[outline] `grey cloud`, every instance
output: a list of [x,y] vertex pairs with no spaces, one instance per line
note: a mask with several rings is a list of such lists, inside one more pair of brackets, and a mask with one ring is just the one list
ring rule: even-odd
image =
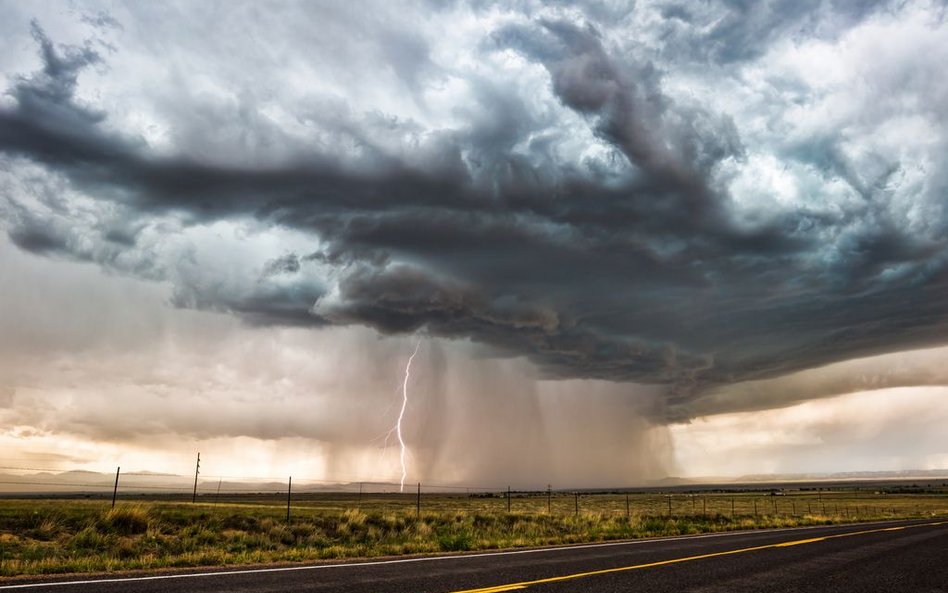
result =
[[78,76],[83,69],[101,61],[101,56],[87,45],[83,47],[69,46],[57,49],[34,19],[31,32],[40,49],[44,69],[27,78],[20,78],[7,93],[15,99],[17,117],[11,117],[4,111],[0,135],[0,140],[6,146],[29,153],[39,158],[52,160],[71,159],[84,160],[87,156],[96,155],[100,158],[116,157],[119,153],[100,140],[102,136],[93,127],[105,118],[105,113],[77,105],[73,100]]
[[887,0],[870,0],[858,2],[848,2],[833,0],[781,0],[774,2],[758,2],[743,0],[718,0],[710,3],[663,2],[659,4],[658,11],[662,18],[660,34],[668,47],[676,51],[667,51],[668,58],[722,65],[737,62],[743,62],[759,57],[782,39],[805,38],[832,39],[874,13],[888,9],[893,3]]
[[[607,54],[597,30],[559,21],[546,21],[541,27],[513,28],[497,33],[499,45],[511,45],[541,61],[550,73],[553,90],[565,104],[581,113],[598,116],[597,128],[600,135],[619,149],[644,176],[646,184],[658,186],[667,200],[674,196],[683,201],[690,214],[701,216],[700,210],[709,200],[708,189],[700,175],[708,171],[718,160],[739,155],[741,148],[734,126],[724,116],[716,118],[697,109],[690,112],[676,109],[671,100],[661,92],[660,75],[651,64],[626,63],[619,65]],[[672,128],[676,119],[681,121],[676,130]]]
[[[457,109],[458,125],[430,131],[410,119],[351,113],[343,105],[299,114],[300,119],[359,149],[346,157],[300,140],[288,143],[291,155],[262,164],[209,160],[190,155],[187,135],[177,153],[157,154],[138,138],[107,127],[108,114],[80,102],[75,94],[78,73],[102,59],[87,47],[56,48],[37,25],[34,30],[44,64],[40,72],[13,80],[10,105],[0,108],[0,150],[63,178],[73,189],[120,210],[121,229],[97,220],[82,246],[56,235],[37,218],[7,216],[8,234],[22,248],[41,254],[68,254],[113,268],[123,250],[136,250],[141,227],[157,217],[172,217],[184,227],[236,219],[307,234],[320,246],[307,256],[288,255],[246,272],[239,283],[163,267],[164,278],[176,284],[172,302],[180,306],[230,311],[253,323],[310,326],[360,324],[388,333],[426,332],[449,338],[469,338],[511,356],[527,356],[549,375],[668,385],[668,417],[687,417],[690,403],[727,384],[768,378],[858,356],[941,343],[948,329],[944,243],[916,238],[893,215],[876,180],[863,181],[868,203],[838,208],[815,204],[749,222],[737,216],[722,178],[728,167],[740,167],[746,150],[732,116],[667,95],[662,65],[627,56],[593,25],[545,18],[517,20],[485,33],[477,58],[509,50],[546,72],[552,95],[622,162],[612,168],[563,157],[550,145],[562,132],[551,115],[536,115],[523,96],[476,74],[467,80],[478,107]],[[754,34],[777,29],[780,14],[800,23],[810,18],[787,2],[744,25],[727,16],[706,51],[717,61],[750,59],[736,47],[754,36],[758,54],[773,37]],[[424,42],[396,34],[393,70],[420,97],[435,58]],[[831,177],[857,184],[831,142],[814,141],[791,159],[819,163]],[[249,134],[267,127],[250,93],[239,110],[246,118],[224,118]],[[669,20],[689,21],[689,8],[666,11]],[[83,248],[88,241],[109,243],[109,250]],[[412,150],[393,151],[384,141],[400,142]],[[415,151],[433,158],[412,161]]]
[[263,271],[263,276],[274,276],[284,274],[293,274],[300,271],[300,260],[298,256],[294,254],[288,254],[284,256],[270,260],[265,265]]
[[682,420],[698,415],[763,410],[790,406],[814,399],[857,392],[904,387],[948,386],[948,371],[944,364],[946,349],[942,347],[925,350],[886,354],[856,360],[852,360],[798,372],[772,379],[747,382],[715,388],[677,409],[673,406],[667,413]]
[[14,229],[9,234],[10,238],[13,243],[22,249],[35,253],[45,255],[66,253],[70,252],[68,244],[62,237],[54,235],[44,228],[40,227],[29,227],[21,225]]
[[320,316],[312,312],[312,305],[325,294],[320,288],[301,284],[286,288],[276,289],[272,288],[246,293],[217,295],[213,292],[180,289],[176,291],[169,301],[174,305],[180,307],[234,313],[253,325],[281,325],[318,327],[326,325],[326,321]]
[[188,266],[171,273],[178,275],[178,281],[169,302],[178,307],[234,313],[249,323],[256,325],[323,326],[327,321],[313,311],[313,304],[326,294],[326,289],[320,282],[305,274],[300,274],[301,266],[295,256],[291,255],[264,263],[264,274],[254,281],[220,279],[216,277],[206,278],[199,262],[189,262]]
[[98,29],[116,29],[120,30],[124,29],[120,22],[106,10],[100,10],[93,13],[86,13],[82,14],[81,19],[82,22],[89,24]]

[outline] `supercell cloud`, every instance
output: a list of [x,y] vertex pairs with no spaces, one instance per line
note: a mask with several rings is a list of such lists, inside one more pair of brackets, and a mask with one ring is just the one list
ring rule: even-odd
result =
[[[202,3],[69,8],[5,2],[1,59],[5,93],[0,103],[0,222],[12,245],[47,258],[92,263],[111,273],[164,283],[177,307],[228,312],[255,326],[366,326],[384,334],[413,334],[473,342],[495,357],[525,357],[546,377],[657,385],[664,394],[649,413],[665,420],[761,406],[754,390],[779,377],[852,359],[943,344],[948,333],[948,121],[946,9],[938,2],[825,2],[640,2],[629,8],[607,3],[240,3],[217,11]],[[769,396],[780,402],[847,391],[851,382],[839,378],[808,396],[788,387]],[[923,378],[895,375],[884,384],[915,384]]]

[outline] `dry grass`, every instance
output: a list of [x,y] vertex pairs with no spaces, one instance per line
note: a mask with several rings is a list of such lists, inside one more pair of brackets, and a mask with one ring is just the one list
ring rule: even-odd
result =
[[416,514],[413,496],[379,495],[358,499],[326,495],[307,495],[294,503],[290,524],[285,521],[286,509],[273,498],[253,497],[221,503],[190,503],[161,500],[108,507],[102,500],[0,500],[0,576],[296,561],[473,550],[639,538],[733,530],[942,515],[948,515],[948,497],[943,493],[892,495],[877,493],[798,493],[793,496],[770,496],[758,493],[674,495],[634,494],[627,505],[625,494],[572,495],[520,494],[512,498],[510,514],[504,497],[425,495],[421,514]]

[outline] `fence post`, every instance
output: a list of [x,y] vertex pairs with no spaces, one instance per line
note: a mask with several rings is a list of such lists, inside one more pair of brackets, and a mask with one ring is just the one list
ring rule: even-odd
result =
[[776,495],[772,495],[772,503],[774,514],[774,515],[778,515],[777,510]]
[[630,519],[630,499],[629,494],[627,491],[625,495],[626,511],[626,517]]
[[117,493],[118,481],[119,483],[120,466],[117,468],[114,486],[113,492],[112,503],[111,505],[114,509],[116,502]]
[[551,484],[548,484],[547,498],[548,506],[548,514],[551,514]]
[[667,498],[668,512],[668,516],[671,517],[672,513],[672,505],[671,496],[670,494]]
[[735,515],[735,499],[732,495],[731,500],[731,513],[732,519]]
[[758,511],[757,502],[755,498],[753,501],[754,509],[754,514],[756,518],[758,515]]
[[707,516],[707,500],[705,496],[703,499],[703,515]]
[[578,502],[578,491],[577,491],[575,492],[574,493],[575,515],[578,516],[578,509],[579,511]]
[[509,485],[508,485],[506,497],[507,499],[507,513],[511,513],[511,489]]
[[290,521],[290,507],[291,501],[292,479],[291,475],[288,482],[287,502],[286,521],[288,525]]
[[421,486],[420,481],[417,485],[416,511],[416,515],[420,518],[421,493]]

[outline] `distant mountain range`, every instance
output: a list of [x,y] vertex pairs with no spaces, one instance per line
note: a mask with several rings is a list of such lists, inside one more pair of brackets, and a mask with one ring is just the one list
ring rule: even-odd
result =
[[948,469],[927,470],[913,469],[905,470],[862,471],[771,474],[749,474],[736,477],[727,476],[680,477],[670,476],[658,481],[655,485],[677,486],[711,484],[749,484],[796,482],[874,481],[879,480],[948,479]]
[[[682,488],[719,485],[731,487],[741,485],[756,487],[771,484],[897,481],[919,480],[924,481],[948,479],[948,469],[929,470],[865,471],[822,473],[767,474],[752,474],[735,477],[670,477],[636,485],[642,488]],[[0,473],[0,495],[41,494],[70,494],[111,495],[115,482],[115,474],[78,470],[60,472]],[[142,471],[120,474],[119,491],[122,495],[137,494],[191,494],[194,486],[194,477]],[[264,479],[221,478],[208,476],[198,480],[198,493],[203,496],[220,494],[224,495],[286,492],[287,482]],[[331,492],[395,492],[399,488],[395,484],[379,482],[351,482],[327,483],[294,479],[293,491],[298,493]],[[428,491],[462,492],[463,484],[455,487],[424,487]],[[471,493],[484,489],[470,488]],[[590,490],[604,490],[600,486]]]
[[[0,474],[0,493],[25,494],[60,493],[111,494],[115,484],[115,474],[77,470],[56,473],[52,472],[27,473],[23,472]],[[118,489],[122,493],[165,493],[170,494],[191,493],[194,486],[194,477],[143,471],[120,473]],[[215,478],[199,479],[198,490],[200,494],[216,493],[220,485],[220,493],[267,492],[286,491],[286,483],[260,479],[249,481]]]
[[948,477],[948,469],[938,469],[934,470],[910,470],[888,471],[861,471],[821,473],[775,474],[752,474],[735,478],[734,481],[744,482],[757,481],[790,480],[824,480],[901,479],[924,478],[939,478]]

